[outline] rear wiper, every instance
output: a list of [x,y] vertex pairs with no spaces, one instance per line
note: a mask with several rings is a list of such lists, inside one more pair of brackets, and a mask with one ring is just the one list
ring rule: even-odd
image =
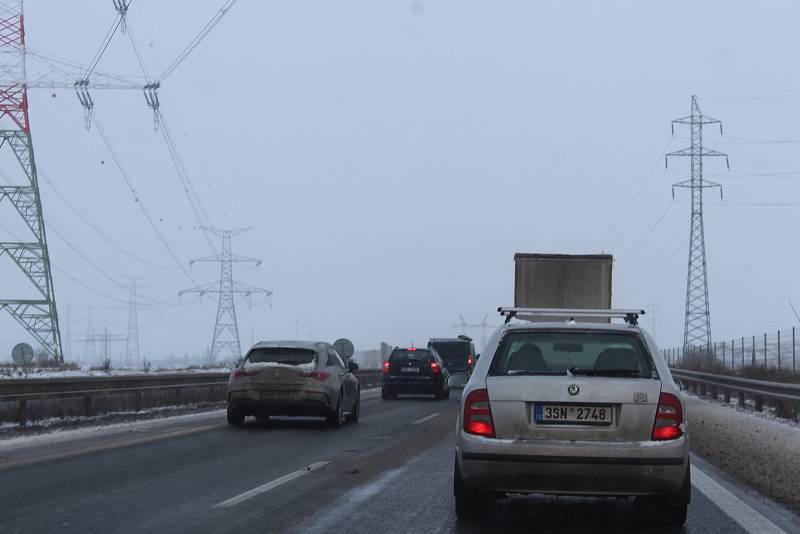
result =
[[566,374],[566,372],[550,371],[539,371],[517,370],[511,370],[506,373],[510,376],[562,376]]
[[634,369],[603,369],[581,368],[573,367],[569,369],[570,374],[574,375],[597,376],[620,377],[637,377],[641,376],[640,370]]
[[298,362],[295,360],[285,359],[281,359],[283,360],[279,360],[275,363],[290,365],[298,365]]

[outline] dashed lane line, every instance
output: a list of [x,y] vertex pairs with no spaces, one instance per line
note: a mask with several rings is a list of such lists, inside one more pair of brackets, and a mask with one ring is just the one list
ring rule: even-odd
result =
[[421,424],[434,418],[438,416],[440,414],[437,412],[434,413],[416,420],[412,422],[412,424],[417,425]]
[[322,461],[314,463],[257,487],[214,505],[214,508],[228,508],[234,506],[275,488],[298,478],[304,475],[322,468],[331,463],[328,461]]
[[691,469],[692,485],[710,500],[728,516],[745,530],[750,533],[765,534],[786,534],[786,532],[773,523],[750,506],[697,467],[692,464]]

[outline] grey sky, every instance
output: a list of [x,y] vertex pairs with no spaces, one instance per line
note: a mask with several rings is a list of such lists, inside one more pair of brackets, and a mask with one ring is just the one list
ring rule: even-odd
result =
[[[295,337],[295,317],[312,317],[314,338],[352,337],[358,348],[372,348],[381,340],[402,344],[457,332],[458,312],[472,323],[512,300],[514,251],[615,254],[615,305],[661,307],[656,337],[664,347],[682,341],[689,207],[685,190],[672,202],[670,184],[688,177],[688,161],[675,159],[665,174],[662,152],[688,146],[688,130],[678,128],[671,139],[669,121],[689,113],[690,94],[697,93],[704,113],[724,121],[726,139],[708,130],[708,145],[731,154],[731,174],[720,160],[707,162],[707,177],[725,184],[725,203],[711,192],[706,222],[713,337],[724,338],[792,325],[787,298],[796,295],[794,229],[798,208],[736,204],[794,202],[800,189],[797,143],[755,143],[750,140],[800,140],[797,122],[800,100],[796,30],[800,6],[793,2],[706,2],[356,1],[240,2],[161,90],[164,111],[204,207],[217,227],[255,226],[254,230],[234,240],[234,252],[264,258],[260,270],[237,271],[243,281],[275,290],[273,306],[239,307],[241,340]],[[127,250],[162,266],[173,266],[118,175],[96,129],[84,131],[81,110],[72,91],[31,91],[32,132],[39,169],[90,219]],[[182,261],[209,253],[140,92],[95,93],[96,110],[145,202]],[[95,329],[124,335],[128,319],[124,306],[86,290],[63,273],[125,302],[127,294],[107,280],[51,230],[49,237],[63,330],[68,302],[72,304],[72,354],[81,356],[88,306],[94,307]],[[88,64],[114,15],[111,1],[62,2],[29,1],[25,4],[28,46]],[[152,269],[115,250],[73,214],[47,183],[41,183],[46,220],[111,277],[145,275],[143,293],[161,301],[192,285],[177,269]],[[130,10],[131,24],[149,70],[155,74],[166,66],[223,2],[216,0],[160,2],[136,0]],[[170,353],[198,355],[210,342],[216,304],[210,300],[139,312],[143,350],[157,358]],[[139,74],[128,39],[117,35],[98,68],[117,73]],[[6,315],[0,318],[0,360],[25,335]],[[652,168],[654,173],[623,223],[611,230]],[[192,273],[200,283],[219,275],[213,265],[196,265]],[[790,177],[744,175],[791,172]],[[14,221],[4,206],[0,221]]]

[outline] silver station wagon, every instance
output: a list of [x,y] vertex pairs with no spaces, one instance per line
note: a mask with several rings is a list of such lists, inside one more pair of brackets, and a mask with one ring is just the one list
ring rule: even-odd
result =
[[[650,507],[655,505],[658,522],[676,525],[685,523],[690,495],[689,445],[680,391],[652,338],[637,325],[640,310],[558,310],[499,308],[507,321],[489,340],[464,391],[457,427],[454,490],[457,516],[464,517],[476,512],[488,499],[508,493],[533,493],[586,496],[633,496]],[[564,322],[508,321],[516,315],[555,321],[563,316]],[[607,318],[624,318],[627,324],[611,324]]]

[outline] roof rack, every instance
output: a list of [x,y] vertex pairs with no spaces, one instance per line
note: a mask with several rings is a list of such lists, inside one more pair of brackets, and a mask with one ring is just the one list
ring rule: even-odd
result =
[[627,324],[634,325],[638,325],[638,317],[645,314],[645,310],[635,309],[571,309],[549,308],[527,308],[505,307],[498,307],[498,311],[501,316],[505,316],[505,324],[518,315],[546,317],[564,317],[570,320],[577,318],[623,318]]

